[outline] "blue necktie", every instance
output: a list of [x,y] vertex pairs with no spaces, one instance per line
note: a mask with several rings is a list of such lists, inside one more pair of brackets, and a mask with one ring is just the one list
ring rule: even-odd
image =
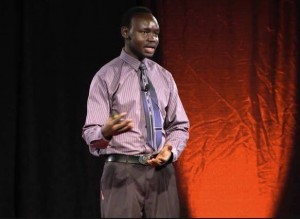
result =
[[146,74],[147,69],[144,63],[141,63],[140,67],[139,67],[141,74],[141,86],[143,103],[145,114],[146,121],[147,135],[147,144],[151,146],[156,151],[157,151],[159,146],[160,146],[162,137],[162,125],[159,107],[158,104],[157,96],[154,88],[151,82],[148,78]]

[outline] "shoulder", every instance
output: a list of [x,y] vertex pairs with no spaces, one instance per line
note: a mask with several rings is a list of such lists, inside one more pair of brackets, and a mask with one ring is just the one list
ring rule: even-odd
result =
[[96,80],[110,81],[113,80],[114,77],[118,77],[116,76],[119,75],[122,70],[122,68],[124,64],[124,62],[120,57],[116,57],[99,68],[97,72],[95,73],[94,78],[98,78]]
[[173,90],[175,86],[176,88],[176,83],[171,72],[161,65],[154,61],[149,59],[147,59],[147,65],[149,74],[148,75],[152,83],[158,87],[167,88],[170,90]]
[[112,71],[117,68],[119,68],[122,64],[122,60],[118,57],[116,57],[99,68],[99,69],[96,73],[96,75],[101,76],[99,75],[104,75],[111,71]]
[[147,64],[149,69],[152,71],[158,72],[160,74],[166,77],[171,77],[172,79],[172,75],[171,72],[164,67],[158,63],[150,59],[147,59]]

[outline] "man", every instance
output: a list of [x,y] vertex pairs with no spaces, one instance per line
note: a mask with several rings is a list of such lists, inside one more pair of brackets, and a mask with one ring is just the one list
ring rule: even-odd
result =
[[[155,62],[150,59],[154,54],[159,42],[159,25],[149,8],[142,7],[135,7],[128,10],[123,16],[121,27],[121,33],[125,44],[119,56],[102,67],[95,75],[91,83],[87,105],[87,114],[82,136],[88,145],[91,153],[96,156],[105,156],[106,160],[103,170],[100,187],[101,217],[124,217],[139,218],[143,217],[156,218],[170,217],[175,218],[180,216],[180,211],[175,172],[173,162],[177,160],[186,146],[189,135],[189,122],[178,93],[177,87],[171,73]],[[143,110],[149,110],[148,114]],[[155,110],[158,106],[159,110]],[[158,116],[154,115],[158,112]]]

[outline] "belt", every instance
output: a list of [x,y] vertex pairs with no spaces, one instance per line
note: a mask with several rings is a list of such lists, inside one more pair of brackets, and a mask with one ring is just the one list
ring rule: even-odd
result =
[[147,161],[150,157],[150,155],[131,155],[115,154],[111,154],[107,156],[106,161],[111,162],[117,162],[124,163],[137,164],[148,165],[147,162]]

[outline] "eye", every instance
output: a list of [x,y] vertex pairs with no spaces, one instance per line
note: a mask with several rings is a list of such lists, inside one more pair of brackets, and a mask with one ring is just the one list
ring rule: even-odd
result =
[[140,33],[143,37],[147,37],[152,36],[150,37],[158,38],[159,34],[158,32],[153,32],[146,30],[143,30],[139,31]]
[[147,36],[148,34],[148,32],[146,31],[141,31],[142,35]]

